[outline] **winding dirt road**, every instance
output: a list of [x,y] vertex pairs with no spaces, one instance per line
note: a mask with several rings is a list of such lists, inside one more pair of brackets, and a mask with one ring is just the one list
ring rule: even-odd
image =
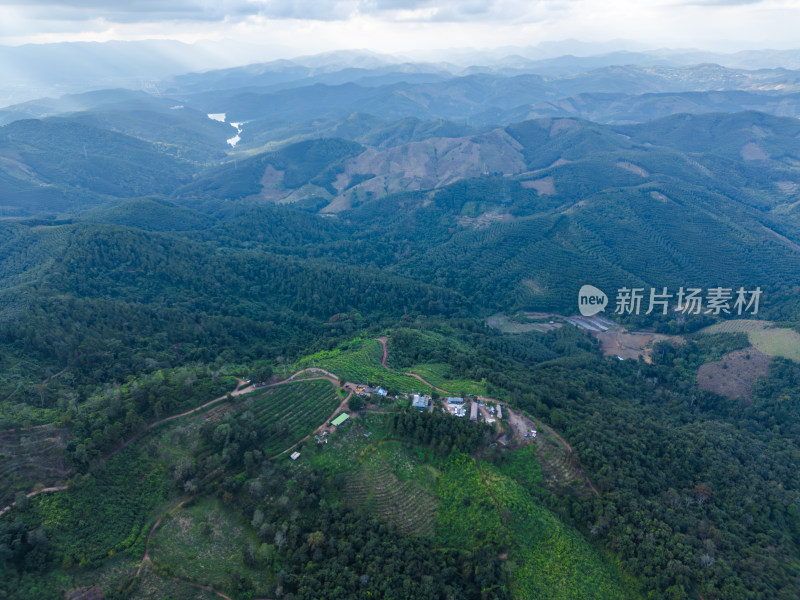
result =
[[[222,401],[228,399],[228,394],[209,401],[202,405],[182,413],[163,418],[146,426],[145,429],[133,436],[109,453],[104,456],[102,460],[107,460],[116,454],[143,434],[160,424],[189,415],[202,410],[214,404]],[[254,390],[252,385],[244,387],[247,382],[242,379],[237,377],[237,387],[229,394],[234,397]]]

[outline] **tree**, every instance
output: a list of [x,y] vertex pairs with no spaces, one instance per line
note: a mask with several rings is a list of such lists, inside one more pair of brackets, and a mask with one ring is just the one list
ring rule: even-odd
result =
[[251,381],[256,384],[262,384],[267,382],[271,378],[273,374],[273,370],[272,366],[268,365],[263,365],[258,367],[257,367],[251,371],[250,376]]
[[361,410],[364,406],[363,399],[359,396],[354,393],[348,401],[348,408],[352,411],[356,411]]
[[307,537],[307,541],[311,549],[314,550],[325,542],[325,534],[321,531],[317,531],[310,533]]

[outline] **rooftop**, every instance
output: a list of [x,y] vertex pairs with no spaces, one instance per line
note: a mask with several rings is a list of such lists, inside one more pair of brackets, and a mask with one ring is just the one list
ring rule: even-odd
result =
[[341,413],[340,415],[335,418],[332,422],[332,425],[337,426],[338,426],[345,422],[349,417],[350,416],[346,413]]

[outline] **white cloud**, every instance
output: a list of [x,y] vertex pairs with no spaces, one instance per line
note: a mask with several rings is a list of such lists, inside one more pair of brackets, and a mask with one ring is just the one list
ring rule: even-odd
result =
[[369,48],[380,51],[388,51],[465,46],[482,47],[509,45],[532,45],[542,41],[574,38],[595,41],[624,38],[653,45],[696,47],[794,47],[800,15],[800,0],[660,0],[644,2],[631,0],[323,0],[306,1],[272,0],[135,0],[124,3],[99,0],[25,0],[0,0],[0,43],[70,39],[140,39],[148,37],[172,37],[183,40],[234,38],[241,41],[289,45],[304,53],[336,48]]

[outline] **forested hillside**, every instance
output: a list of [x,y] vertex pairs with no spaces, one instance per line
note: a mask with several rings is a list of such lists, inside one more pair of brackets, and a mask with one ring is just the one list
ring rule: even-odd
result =
[[[533,73],[526,64],[455,73],[440,65],[376,65],[326,69],[290,62],[190,75],[161,82],[159,94],[111,90],[25,103],[0,112],[0,493],[0,598],[252,598],[669,599],[727,600],[800,597],[799,393],[800,286],[800,127],[795,117],[797,74],[790,70],[638,65]],[[760,290],[758,312],[717,311],[645,310],[650,289],[719,288]],[[588,283],[607,294],[610,304],[594,320],[578,318],[578,291]],[[614,314],[615,295],[625,287],[646,293],[640,314]]]

